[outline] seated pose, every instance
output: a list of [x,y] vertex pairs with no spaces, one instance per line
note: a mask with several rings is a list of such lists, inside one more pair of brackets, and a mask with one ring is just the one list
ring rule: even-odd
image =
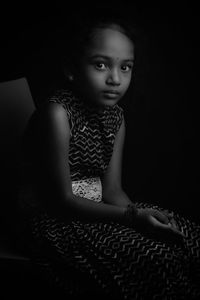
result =
[[72,38],[67,41],[65,65],[66,87],[59,89],[41,104],[30,120],[24,140],[24,172],[23,187],[20,194],[20,207],[25,224],[26,239],[34,259],[44,260],[48,266],[48,273],[53,282],[65,292],[77,295],[104,295],[111,299],[200,299],[200,226],[168,210],[150,204],[133,202],[122,188],[121,175],[125,126],[123,111],[118,102],[123,98],[131,83],[135,53],[135,45],[134,30],[120,18],[101,18],[91,19],[74,29]]

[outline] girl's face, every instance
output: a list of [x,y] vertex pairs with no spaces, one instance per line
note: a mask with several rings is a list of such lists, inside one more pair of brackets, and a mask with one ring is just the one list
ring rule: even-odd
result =
[[79,74],[77,74],[78,84],[80,90],[89,101],[100,107],[106,105],[113,106],[123,97],[129,86],[131,80],[133,64],[134,54],[133,42],[115,26],[116,27],[100,28],[95,29],[92,39],[86,49],[80,64]]

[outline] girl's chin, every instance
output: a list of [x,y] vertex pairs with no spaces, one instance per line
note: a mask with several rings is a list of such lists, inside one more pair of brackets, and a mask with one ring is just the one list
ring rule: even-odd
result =
[[100,97],[95,99],[93,96],[93,98],[89,97],[87,97],[88,100],[92,106],[96,106],[98,109],[98,107],[100,108],[106,106],[113,106],[118,103],[120,99],[118,98],[120,97]]
[[112,106],[118,103],[119,101],[119,99],[115,97],[116,98],[112,97],[114,98],[103,98],[98,101],[99,104],[101,105],[105,105],[108,106],[106,105]]
[[118,101],[100,101],[102,102],[98,103],[98,106],[102,107],[107,106],[111,106],[111,107],[115,105],[115,103],[116,105]]

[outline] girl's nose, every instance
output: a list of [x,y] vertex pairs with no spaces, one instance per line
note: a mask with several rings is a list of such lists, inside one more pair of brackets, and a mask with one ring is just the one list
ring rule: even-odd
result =
[[106,83],[112,85],[118,85],[116,86],[120,85],[121,81],[120,75],[118,70],[116,69],[112,69],[114,70],[110,70],[110,71],[107,78]]

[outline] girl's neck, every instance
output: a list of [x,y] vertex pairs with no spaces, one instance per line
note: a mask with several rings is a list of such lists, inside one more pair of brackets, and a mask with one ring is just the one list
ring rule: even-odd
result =
[[99,114],[101,114],[106,110],[111,109],[112,107],[108,105],[98,105],[94,102],[92,101],[82,93],[81,92],[80,90],[73,86],[72,85],[71,89],[74,95],[82,102],[86,109],[91,110],[89,111],[95,112]]

